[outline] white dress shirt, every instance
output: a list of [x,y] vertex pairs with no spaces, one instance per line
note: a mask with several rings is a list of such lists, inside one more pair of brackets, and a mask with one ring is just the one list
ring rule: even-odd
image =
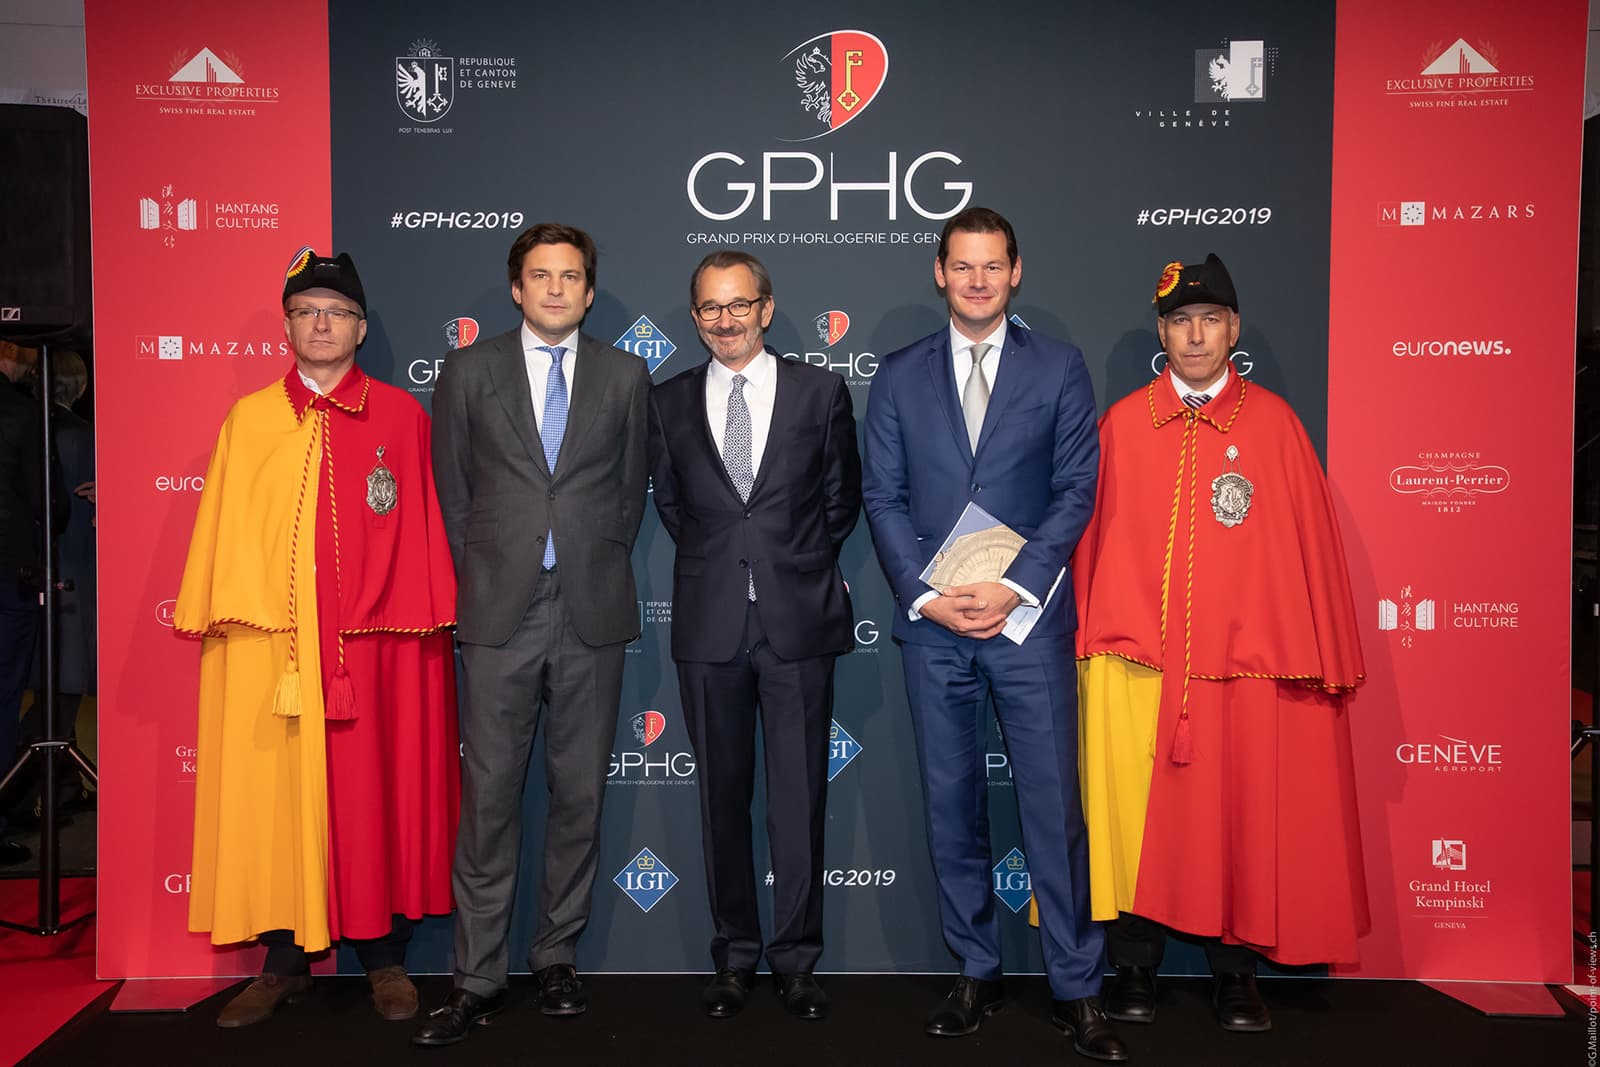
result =
[[1194,395],[1206,395],[1214,399],[1227,384],[1230,372],[1225,364],[1222,375],[1216,381],[1201,389],[1192,388],[1184,382],[1169,368],[1167,373],[1171,376],[1171,381],[1180,401],[1184,401],[1187,396]]
[[[960,332],[952,319],[949,329],[949,338],[958,407],[973,368],[972,350],[975,344],[986,343],[991,346],[980,367],[992,396],[999,364],[1007,337],[1008,320],[1003,316],[995,329],[981,341],[975,342]],[[1009,579],[1001,578],[1000,582],[1016,593],[1024,606],[1038,607],[1040,602],[1035,595]],[[921,608],[940,594],[934,589],[917,598],[908,611],[908,616],[913,622],[921,618]]]
[[[552,361],[551,353],[539,349],[546,344],[523,322],[520,333],[522,346],[532,399],[532,406],[537,428],[541,425],[544,411],[547,380]],[[562,361],[562,372],[566,385],[569,404],[572,396],[579,331],[575,329],[553,347],[562,347],[566,349]]]
[[[750,415],[752,435],[752,473],[760,472],[775,404],[776,358],[771,352],[761,351],[739,373],[746,378],[743,394]],[[727,413],[735,373],[713,358],[709,363],[705,395],[708,424],[719,455],[724,454]]]

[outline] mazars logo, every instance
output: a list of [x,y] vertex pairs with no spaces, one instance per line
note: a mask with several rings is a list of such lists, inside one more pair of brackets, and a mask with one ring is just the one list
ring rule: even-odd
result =
[[843,127],[863,113],[883,87],[887,76],[888,62],[887,50],[881,40],[872,34],[857,30],[838,30],[809,39],[792,49],[780,61],[784,78],[793,80],[800,121],[792,125],[802,132],[800,136],[778,138],[787,141],[803,141],[825,136]]
[[1377,223],[1381,227],[1420,227],[1428,224],[1481,223],[1530,220],[1535,217],[1536,207],[1533,203],[1489,203],[1406,201],[1379,202]]
[[1397,761],[1404,765],[1422,765],[1437,773],[1500,773],[1503,769],[1502,745],[1495,743],[1482,744],[1463,739],[1441,734],[1436,741],[1422,742],[1406,742],[1397,746],[1395,754]]
[[185,356],[210,357],[235,356],[249,357],[260,356],[288,356],[291,350],[286,340],[259,339],[255,340],[185,338],[180,335],[137,335],[136,340],[136,356],[141,359],[182,360]]
[[814,324],[819,341],[825,346],[832,346],[842,339],[850,328],[850,318],[846,312],[831,309],[815,317]]

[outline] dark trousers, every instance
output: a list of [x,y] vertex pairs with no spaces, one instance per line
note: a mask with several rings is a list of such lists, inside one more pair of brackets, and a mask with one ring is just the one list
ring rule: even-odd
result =
[[[541,574],[525,616],[511,638],[501,646],[461,643],[465,699],[459,714],[463,747],[462,804],[452,882],[457,909],[455,936],[456,986],[484,997],[506,987],[509,958],[507,935],[517,882],[522,824],[521,800],[536,729],[544,728],[549,805],[546,819],[539,915],[529,961],[532,971],[575,961],[576,943],[587,922],[598,863],[601,812],[620,699],[625,643],[591,647],[581,641],[567,616],[559,568]],[[584,596],[581,575],[572,596]]]
[[[1163,924],[1129,913],[1120,913],[1118,919],[1106,925],[1108,958],[1113,966],[1132,966],[1159,967],[1164,954],[1168,932]],[[1209,966],[1214,975],[1233,974],[1253,974],[1256,968],[1257,953],[1245,946],[1225,943],[1217,939],[1201,939]]]
[[[404,965],[405,952],[414,926],[413,920],[403,915],[395,915],[390,933],[386,937],[371,939],[344,939],[344,943],[353,948],[364,970],[370,972],[387,967]],[[262,971],[281,976],[296,976],[309,974],[309,959],[304,949],[294,942],[292,930],[263,931],[258,940],[268,948]]]
[[[41,611],[36,602],[25,596],[11,584],[0,583],[0,778],[4,777],[17,757],[21,703],[35,656]],[[4,815],[0,813],[0,829],[5,825]]]
[[767,788],[766,817],[772,867],[773,935],[766,949],[767,961],[776,974],[813,972],[822,950],[822,879],[828,757],[835,656],[786,660],[775,654],[766,638],[758,603],[748,603],[741,651],[726,663],[679,662],[680,698],[697,763],[706,877],[714,927],[710,950],[714,966],[754,970],[762,954],[750,812],[754,785],[756,718],[761,720]]

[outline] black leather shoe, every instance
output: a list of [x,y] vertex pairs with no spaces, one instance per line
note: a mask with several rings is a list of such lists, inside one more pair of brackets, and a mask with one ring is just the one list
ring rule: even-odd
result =
[[932,1036],[963,1036],[975,1032],[984,1017],[999,1010],[1003,1003],[1003,987],[1001,981],[991,981],[961,976],[926,1025],[925,1032]]
[[1154,1021],[1156,1013],[1155,969],[1151,967],[1117,965],[1115,975],[1105,984],[1103,1004],[1104,1013],[1111,1019],[1138,1024],[1148,1024]]
[[755,973],[753,969],[723,968],[718,970],[703,992],[703,1002],[707,1015],[713,1018],[727,1018],[738,1014],[744,1007],[755,982]]
[[831,1001],[810,972],[802,972],[791,975],[774,975],[778,987],[780,1000],[788,1013],[800,1019],[821,1020],[827,1016]]
[[540,1010],[545,1016],[575,1016],[586,1012],[588,1004],[587,996],[582,982],[572,964],[552,964],[537,972],[536,978],[540,1000]]
[[24,845],[14,840],[8,839],[0,839],[0,866],[12,866],[21,864],[29,860],[32,852]]
[[1087,997],[1070,1000],[1053,1000],[1051,1022],[1072,1038],[1074,1050],[1085,1057],[1106,1062],[1127,1062],[1131,1057],[1126,1047],[1114,1031],[1097,997]]
[[464,1040],[472,1025],[485,1025],[503,1006],[503,992],[485,998],[460,987],[452,991],[443,1005],[430,1013],[412,1038],[412,1043],[421,1046],[440,1046],[454,1044]]
[[1256,978],[1252,972],[1216,975],[1212,1003],[1218,1022],[1224,1030],[1236,1032],[1264,1032],[1271,1029],[1271,1017],[1257,987]]

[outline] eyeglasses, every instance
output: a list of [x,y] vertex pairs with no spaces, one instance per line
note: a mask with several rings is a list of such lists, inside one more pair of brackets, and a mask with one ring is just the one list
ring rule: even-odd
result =
[[724,309],[735,318],[744,318],[748,316],[753,308],[766,298],[759,296],[752,300],[737,300],[723,304],[708,302],[693,309],[695,313],[702,322],[713,322],[720,318]]
[[313,322],[320,316],[326,316],[332,325],[342,325],[354,322],[362,318],[362,314],[347,309],[335,307],[322,308],[310,307],[299,307],[286,310],[285,314],[291,321],[302,324]]

